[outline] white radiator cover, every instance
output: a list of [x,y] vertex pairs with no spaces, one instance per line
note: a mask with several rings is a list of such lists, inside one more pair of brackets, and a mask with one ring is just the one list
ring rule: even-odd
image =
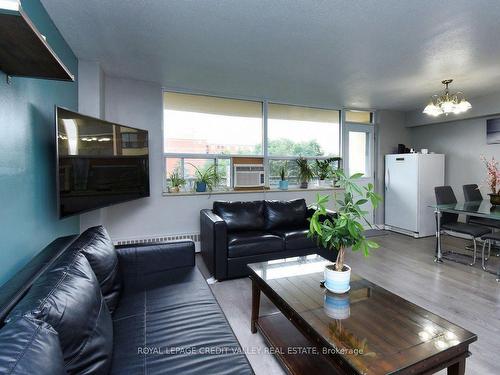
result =
[[192,240],[195,244],[195,248],[197,252],[199,251],[200,241],[200,233],[183,233],[179,234],[171,234],[148,236],[143,236],[131,238],[113,240],[115,241],[112,242],[116,245],[146,244],[150,243],[152,244],[157,243],[172,242],[179,241]]

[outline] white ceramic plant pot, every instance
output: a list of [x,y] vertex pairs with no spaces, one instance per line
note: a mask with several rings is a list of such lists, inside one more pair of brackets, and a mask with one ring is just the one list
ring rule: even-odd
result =
[[324,308],[326,315],[334,319],[340,320],[349,318],[350,314],[350,305],[349,294],[336,294],[326,291],[324,299]]
[[345,293],[350,290],[350,283],[351,269],[348,265],[344,264],[344,267],[348,269],[345,271],[336,271],[333,269],[333,265],[325,267],[324,273],[325,283],[325,287],[330,291],[334,293],[340,294]]
[[319,187],[327,188],[325,187],[331,187],[332,185],[331,181],[327,180],[319,180]]

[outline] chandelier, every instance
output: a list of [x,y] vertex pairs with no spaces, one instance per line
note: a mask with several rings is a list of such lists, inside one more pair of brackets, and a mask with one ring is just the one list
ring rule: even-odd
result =
[[465,112],[471,108],[471,104],[467,100],[462,92],[450,93],[448,85],[454,80],[450,79],[441,81],[445,86],[444,94],[440,95],[433,95],[429,103],[422,112],[435,117],[444,114],[447,116],[450,113],[457,114]]

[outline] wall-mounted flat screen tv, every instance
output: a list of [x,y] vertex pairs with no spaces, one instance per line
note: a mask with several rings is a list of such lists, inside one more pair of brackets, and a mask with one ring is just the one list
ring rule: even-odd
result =
[[61,218],[108,206],[119,203],[150,196],[149,178],[149,162],[148,131],[113,123],[84,115],[56,106],[57,166],[57,187],[59,216]]

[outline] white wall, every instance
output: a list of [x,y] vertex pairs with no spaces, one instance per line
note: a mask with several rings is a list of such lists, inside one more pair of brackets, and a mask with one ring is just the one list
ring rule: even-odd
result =
[[[411,143],[416,149],[427,148],[431,151],[445,154],[445,183],[452,186],[458,199],[463,199],[462,185],[473,183],[480,185],[485,179],[485,168],[480,159],[481,154],[489,158],[493,156],[500,161],[500,144],[486,144],[486,119],[500,116],[500,92],[484,96],[470,99],[472,106],[471,110],[459,115],[454,115],[433,117],[423,114],[421,109],[406,113],[406,126],[410,128]],[[487,189],[481,188],[483,195],[486,199]]]
[[[103,75],[98,64],[89,62],[82,65],[80,76],[81,81],[87,81],[80,91],[80,111],[95,116],[102,112],[106,120],[149,130],[150,154],[150,179],[151,197],[116,205],[81,215],[81,230],[93,225],[101,224],[106,226],[114,240],[119,241],[177,234],[199,233],[199,211],[204,208],[211,208],[214,200],[237,200],[284,199],[305,198],[308,204],[315,203],[317,191],[278,192],[184,196],[162,196],[163,182],[162,135],[162,88],[157,84]],[[383,155],[391,151],[401,142],[407,142],[403,121],[404,117],[401,113],[385,111],[380,111],[378,117],[380,136],[377,141],[378,153],[377,168],[383,173]],[[383,207],[377,214],[376,223],[383,223]],[[377,179],[377,188],[383,192],[383,187]]]
[[[411,142],[409,129],[404,126],[405,120],[405,113],[394,111],[377,111],[378,132],[376,140],[377,158],[376,162],[377,168],[377,174],[375,180],[376,191],[383,196],[385,189],[384,184],[385,162],[385,155],[397,152],[398,143],[409,145]],[[384,224],[384,202],[375,210],[375,224]]]
[[105,119],[111,121],[149,130],[150,154],[150,171],[151,197],[116,205],[99,210],[95,213],[83,215],[86,219],[82,229],[94,224],[104,224],[115,241],[179,234],[199,233],[199,211],[204,208],[210,208],[214,200],[234,200],[289,199],[304,197],[309,204],[315,201],[317,192],[312,191],[304,192],[278,192],[234,194],[201,195],[193,196],[162,196],[163,166],[162,151],[162,90],[159,85],[140,81],[109,77],[105,77]]
[[[423,148],[427,148],[431,151],[445,154],[445,183],[453,188],[458,200],[463,199],[462,185],[466,184],[475,183],[479,185],[483,182],[486,176],[486,172],[480,156],[483,155],[490,159],[493,155],[498,160],[500,157],[500,144],[486,144],[486,118],[472,119],[414,127],[410,128],[412,145],[418,149]],[[481,188],[484,198],[486,198],[487,189]]]

